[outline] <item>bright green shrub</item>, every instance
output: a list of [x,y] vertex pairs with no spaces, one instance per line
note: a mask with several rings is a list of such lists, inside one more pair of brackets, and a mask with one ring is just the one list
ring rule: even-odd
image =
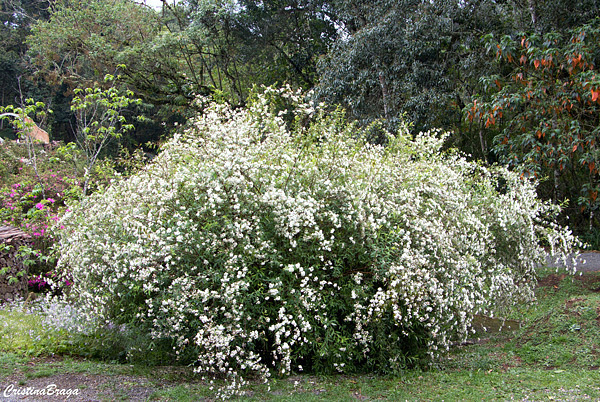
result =
[[[298,103],[293,110],[274,112],[269,97],[293,102],[297,95],[268,89],[266,96],[258,96],[247,110],[234,111],[222,105],[212,105],[186,132],[167,143],[159,156],[145,170],[85,200],[63,219],[60,265],[73,277],[72,295],[88,315],[115,324],[125,324],[145,330],[158,340],[172,340],[176,351],[194,349],[200,374],[227,376],[235,387],[245,372],[288,374],[293,371],[341,371],[374,370],[385,372],[401,369],[467,335],[473,315],[532,296],[536,265],[546,258],[540,239],[566,253],[574,238],[567,231],[546,223],[556,209],[536,199],[534,185],[503,169],[488,170],[455,155],[444,155],[438,152],[444,137],[430,132],[411,141],[403,130],[385,148],[360,141],[354,126],[346,124],[342,113],[327,114],[315,106]],[[296,124],[285,123],[281,116],[297,115]]]

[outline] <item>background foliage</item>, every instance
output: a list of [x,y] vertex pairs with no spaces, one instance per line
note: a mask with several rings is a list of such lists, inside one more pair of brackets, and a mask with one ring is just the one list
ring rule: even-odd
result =
[[[563,163],[554,163],[560,154],[532,157],[536,147],[516,139],[523,135],[506,136],[508,130],[521,130],[520,117],[547,109],[542,98],[521,105],[527,109],[497,120],[499,125],[488,124],[487,118],[468,118],[474,101],[494,107],[522,94],[525,87],[511,80],[533,63],[536,55],[523,64],[517,46],[524,36],[530,38],[528,51],[555,52],[554,64],[537,70],[521,82],[538,89],[554,87],[544,97],[572,90],[580,92],[591,82],[599,46],[594,34],[600,7],[599,0],[468,0],[336,1],[302,1],[203,0],[165,1],[158,11],[130,0],[80,2],[67,0],[1,0],[0,13],[3,23],[0,29],[0,74],[3,78],[1,105],[16,104],[28,96],[45,103],[56,112],[42,123],[56,140],[74,141],[78,125],[70,107],[76,87],[106,86],[102,77],[114,73],[117,65],[125,64],[122,74],[129,90],[142,102],[123,111],[129,121],[134,116],[144,117],[120,141],[130,152],[141,146],[147,153],[154,150],[146,144],[164,141],[174,129],[203,108],[193,101],[198,94],[243,107],[254,85],[288,85],[314,91],[315,100],[345,107],[348,117],[365,127],[377,121],[392,132],[405,120],[412,122],[412,134],[437,127],[454,133],[448,142],[474,158],[502,164],[536,174],[543,183],[541,197],[569,203],[564,214],[582,235],[597,230],[595,165],[593,153],[583,146],[576,152],[561,152]],[[564,138],[578,126],[583,137],[592,132],[593,118],[576,108],[554,128]],[[575,72],[562,76],[572,62],[565,59],[571,51],[580,53],[587,64],[577,63]],[[372,143],[386,141],[378,123],[366,134]],[[591,35],[578,44],[566,44],[573,34],[583,30]],[[503,47],[498,59],[491,37]],[[585,87],[571,89],[570,77]],[[503,87],[494,91],[496,77]],[[534,125],[541,120],[528,119],[528,124]],[[509,138],[511,143],[500,146],[505,137]],[[535,135],[533,125],[525,130]],[[583,174],[582,166],[589,170],[588,177]]]

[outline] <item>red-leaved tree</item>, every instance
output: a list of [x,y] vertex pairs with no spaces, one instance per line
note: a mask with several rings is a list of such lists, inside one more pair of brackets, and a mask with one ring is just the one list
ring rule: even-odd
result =
[[600,57],[600,18],[591,23],[573,30],[567,35],[552,33],[543,35],[533,34],[524,34],[517,37],[504,36],[499,41],[490,34],[487,38],[488,50],[495,52],[501,73],[483,78],[483,84],[487,91],[485,95],[476,97],[467,108],[468,119],[484,122],[487,129],[496,130],[494,149],[501,162],[521,171],[523,175],[540,179],[546,183],[541,188],[543,195],[556,201],[577,201],[579,217],[585,216],[589,221],[590,229],[594,223],[594,211],[599,207],[600,127],[600,74],[596,70]]

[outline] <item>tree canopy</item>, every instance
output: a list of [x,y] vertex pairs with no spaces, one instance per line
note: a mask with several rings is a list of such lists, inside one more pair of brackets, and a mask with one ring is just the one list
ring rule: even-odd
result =
[[[386,142],[378,126],[393,130],[408,123],[413,133],[438,127],[455,133],[447,142],[475,159],[506,164],[546,181],[540,193],[557,201],[568,199],[584,208],[589,219],[597,189],[595,152],[589,148],[595,132],[594,68],[597,64],[598,47],[594,32],[600,8],[600,0],[372,0],[207,0],[163,1],[159,11],[133,0],[90,1],[58,0],[4,0],[0,2],[0,75],[4,81],[0,101],[4,106],[28,97],[42,100],[55,111],[47,124],[53,138],[72,140],[76,134],[77,120],[70,107],[75,91],[102,85],[105,74],[113,74],[121,64],[122,84],[143,102],[122,111],[129,120],[136,115],[144,118],[121,140],[130,147],[165,138],[181,123],[202,110],[204,102],[196,102],[198,95],[244,107],[254,86],[286,85],[312,92],[313,99],[346,109],[348,118],[365,127],[376,127],[365,131],[372,142]],[[540,125],[568,142],[552,142],[552,153],[523,136],[536,137]],[[581,94],[581,100],[549,118],[548,107],[565,101],[573,91]],[[553,56],[553,64],[537,67],[533,62],[546,60],[533,52]],[[578,43],[569,42],[577,31],[590,35]],[[519,104],[511,100],[525,97],[529,91],[540,95]],[[589,174],[566,172],[577,167],[586,168]],[[530,48],[519,45],[525,37]],[[543,130],[541,139],[548,139],[549,133]]]

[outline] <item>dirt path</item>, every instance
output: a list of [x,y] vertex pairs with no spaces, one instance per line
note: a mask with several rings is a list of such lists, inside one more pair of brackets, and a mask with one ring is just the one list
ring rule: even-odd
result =
[[[120,375],[114,376],[75,374],[56,374],[46,377],[23,379],[16,377],[3,380],[0,389],[3,393],[0,400],[5,401],[72,401],[76,402],[125,400],[134,401],[147,401],[153,393],[162,387],[152,383],[146,378],[135,376],[124,376]],[[39,392],[45,392],[51,395],[39,396]]]

